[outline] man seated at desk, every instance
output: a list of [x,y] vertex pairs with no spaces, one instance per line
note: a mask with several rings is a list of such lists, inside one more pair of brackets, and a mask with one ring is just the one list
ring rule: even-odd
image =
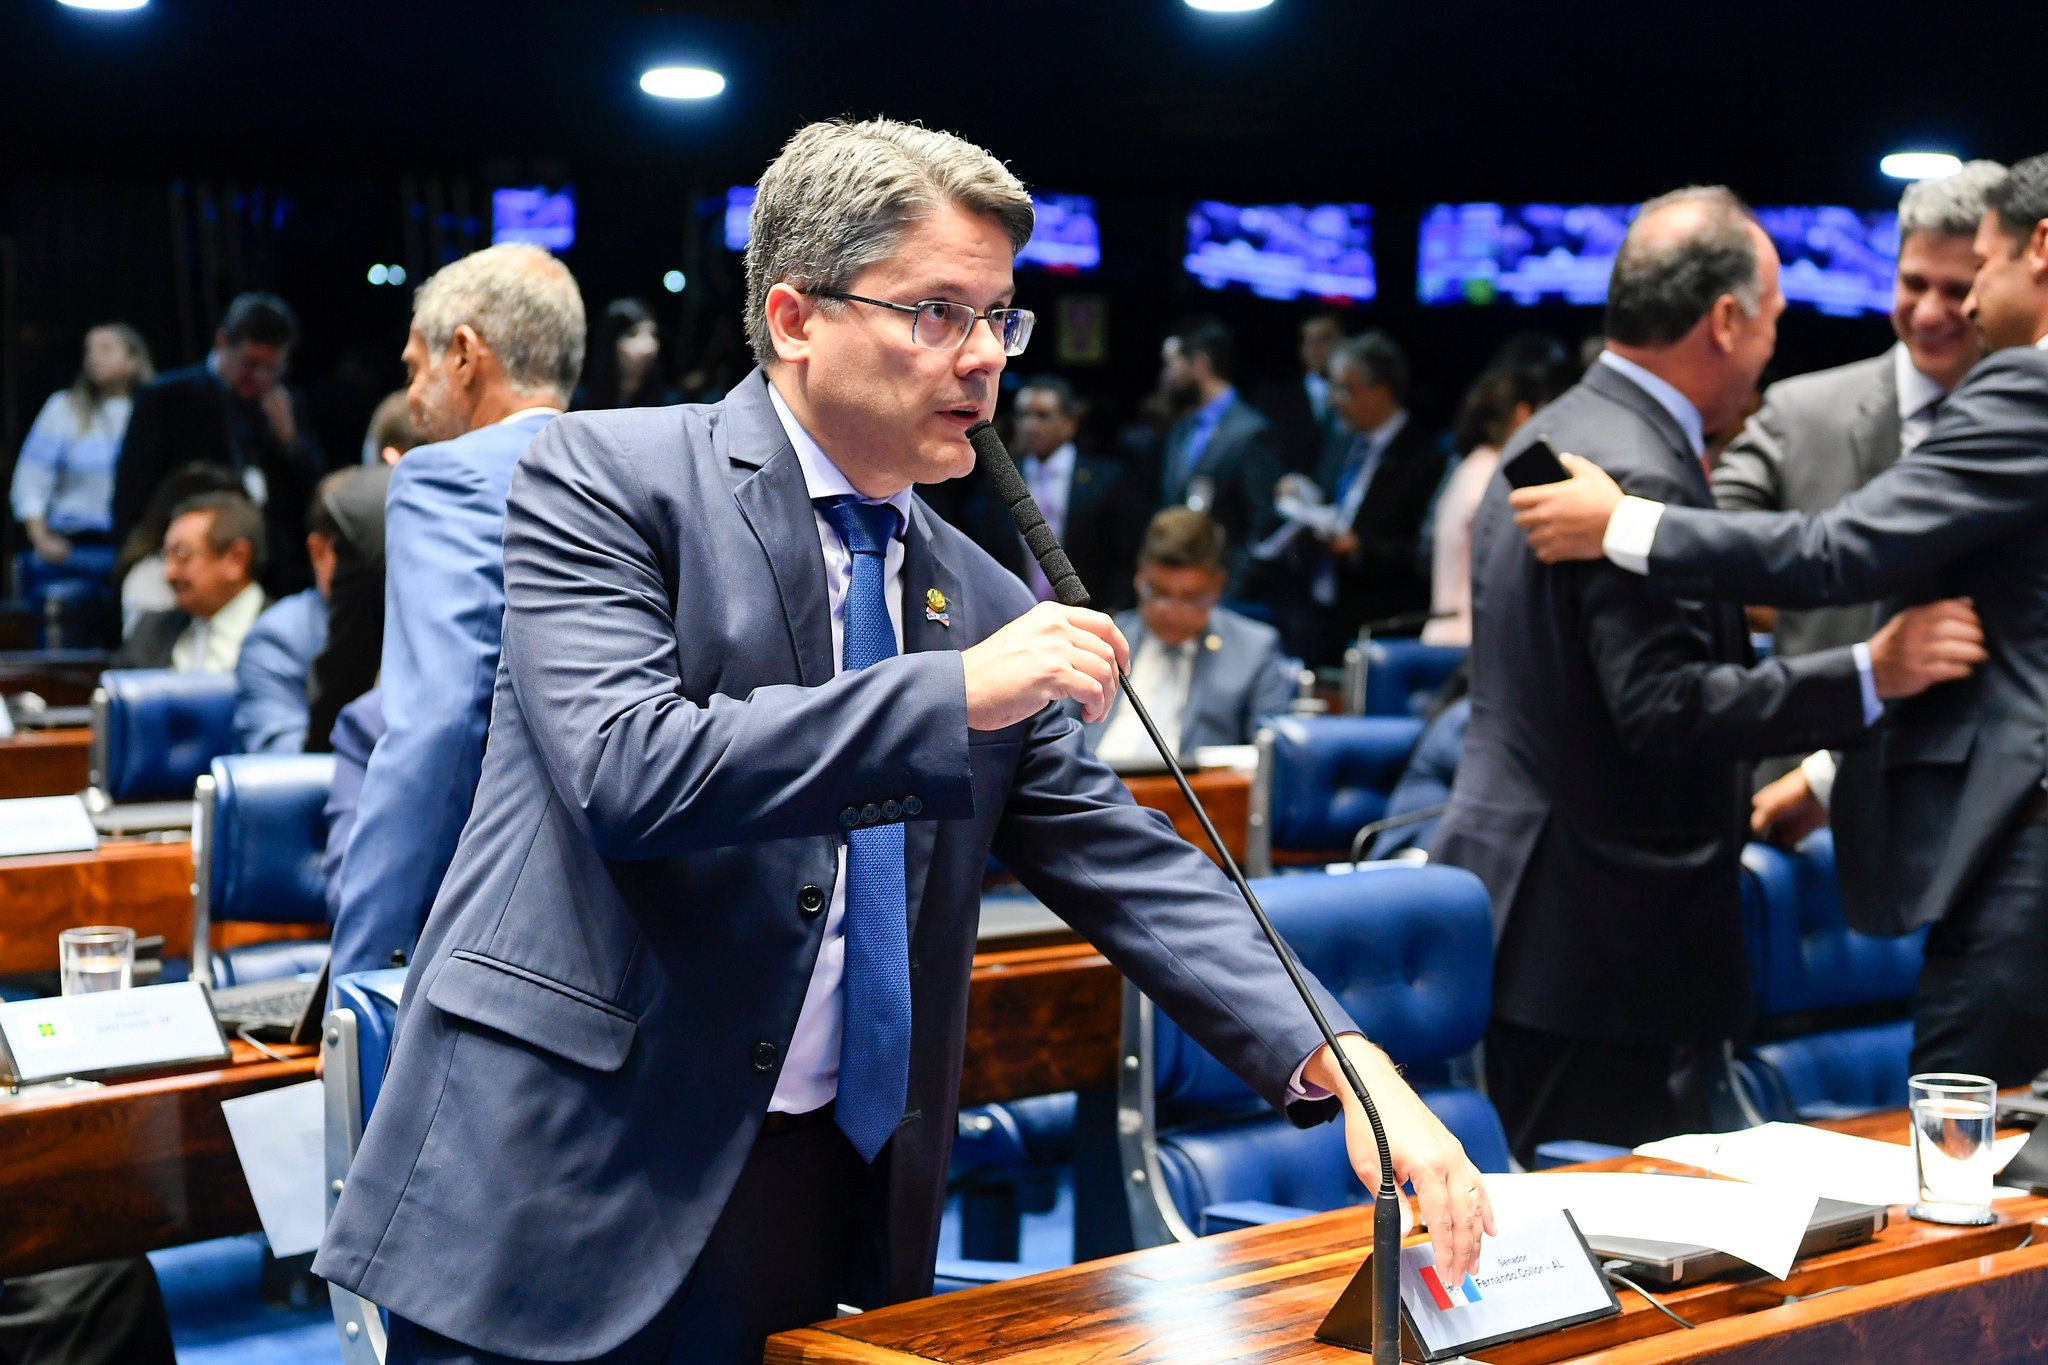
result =
[[198,495],[180,504],[174,511],[163,541],[164,577],[176,604],[171,610],[149,612],[138,619],[112,661],[115,668],[170,668],[180,672],[233,672],[244,640],[264,608],[265,594],[256,581],[264,560],[264,534],[261,515],[242,494],[221,492]]
[[314,586],[281,599],[264,610],[245,639],[235,669],[237,684],[233,724],[239,753],[304,753],[308,730],[308,681],[313,662],[328,641],[329,599],[336,569],[339,529],[327,499],[365,471],[358,466],[331,473],[319,483],[308,511],[306,545],[314,576]]
[[[1168,507],[1152,518],[1140,550],[1135,580],[1140,606],[1116,618],[1132,649],[1130,682],[1181,761],[1191,763],[1198,746],[1251,743],[1259,717],[1285,711],[1295,691],[1300,665],[1282,653],[1278,631],[1217,605],[1227,579],[1224,532],[1214,519],[1186,507]],[[1135,712],[1120,695],[1103,721],[1084,727],[1086,741],[1098,757],[1118,769],[1156,766],[1156,753]]]

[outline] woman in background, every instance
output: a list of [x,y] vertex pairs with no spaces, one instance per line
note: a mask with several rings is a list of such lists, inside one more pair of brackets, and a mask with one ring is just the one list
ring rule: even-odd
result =
[[154,375],[147,345],[134,328],[120,322],[95,325],[85,336],[82,368],[71,387],[51,395],[36,418],[20,450],[11,487],[12,512],[24,526],[37,561],[53,568],[67,564],[79,546],[106,547],[95,566],[74,565],[86,574],[103,575],[111,563],[112,503],[115,467],[133,404],[133,394]]
[[682,401],[677,391],[668,384],[661,361],[660,330],[650,307],[639,299],[625,298],[612,301],[599,321],[590,351],[585,379],[571,405],[578,410],[672,405]]

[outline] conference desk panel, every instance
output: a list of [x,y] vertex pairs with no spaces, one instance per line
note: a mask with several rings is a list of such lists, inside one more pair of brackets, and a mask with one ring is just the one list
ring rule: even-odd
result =
[[[1315,1328],[1358,1268],[1370,1238],[1369,1210],[1349,1209],[1125,1255],[1018,1280],[887,1308],[776,1336],[766,1356],[773,1365],[1060,1365],[1113,1361],[1126,1365],[1256,1361],[1266,1365],[1337,1365],[1366,1357],[1313,1340]],[[1489,1365],[1676,1365],[1680,1362],[1762,1365],[1871,1360],[1980,1365],[2048,1360],[2048,1244],[2048,1199],[2024,1197],[1999,1202],[2000,1224],[1986,1228],[1948,1228],[1914,1222],[1896,1208],[1890,1225],[1869,1244],[1802,1261],[1788,1280],[1701,1284],[1662,1296],[1671,1309],[1699,1325],[1685,1331],[1630,1291],[1620,1290],[1621,1315],[1482,1352]],[[1832,1126],[1894,1141],[1905,1140],[1904,1114],[1894,1113]],[[1586,1169],[1696,1173],[1676,1164],[1629,1156]]]
[[24,732],[0,738],[0,799],[68,795],[82,791],[87,786],[90,731],[82,728]]
[[[1245,857],[1253,774],[1244,770],[1218,769],[1189,773],[1190,785],[1203,803],[1231,855],[1241,863]],[[1214,852],[1193,811],[1170,775],[1129,775],[1123,779],[1137,804],[1167,813],[1178,833],[1214,860]]]
[[144,1079],[126,1079],[103,1086],[0,1098],[0,1277],[137,1253],[169,1245],[253,1231],[260,1226],[221,1111],[222,1101],[314,1078],[317,1057],[313,1047],[275,1047],[289,1060],[273,1061],[237,1040],[228,1066]]

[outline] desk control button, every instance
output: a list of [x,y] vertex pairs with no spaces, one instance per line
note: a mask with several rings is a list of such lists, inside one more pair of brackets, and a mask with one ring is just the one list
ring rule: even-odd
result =
[[800,912],[806,916],[816,915],[826,907],[827,899],[822,889],[815,885],[806,885],[799,892],[797,903]]
[[861,821],[861,811],[858,807],[848,806],[842,810],[839,816],[840,823],[847,829],[857,828]]
[[859,812],[860,822],[866,825],[871,825],[876,823],[880,820],[882,815],[881,808],[874,803],[868,803]]
[[903,815],[903,805],[895,799],[888,799],[883,802],[881,807],[882,817],[885,821],[896,821]]
[[922,811],[925,805],[918,796],[912,794],[903,798],[902,809],[905,816],[910,817],[917,817]]
[[778,1057],[778,1048],[772,1043],[763,1041],[754,1044],[751,1050],[752,1064],[757,1071],[766,1072],[774,1070]]

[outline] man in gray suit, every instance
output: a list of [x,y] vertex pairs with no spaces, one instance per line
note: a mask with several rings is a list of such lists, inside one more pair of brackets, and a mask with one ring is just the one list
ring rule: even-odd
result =
[[[394,1361],[759,1361],[769,1333],[929,1291],[956,1113],[981,880],[991,851],[1257,1091],[1299,1124],[1327,1120],[1343,1104],[1352,1161],[1371,1184],[1377,1163],[1330,1053],[1236,895],[1210,862],[1086,753],[1059,700],[1101,716],[1129,648],[1106,615],[1044,602],[911,493],[972,468],[967,430],[990,417],[1002,368],[1029,340],[1033,316],[1013,307],[1013,258],[1032,232],[1031,199],[1000,161],[951,135],[880,119],[801,128],[760,179],[746,260],[748,337],[760,366],[716,405],[578,413],[548,425],[518,464],[505,510],[503,648],[477,799],[413,960],[390,1066],[315,1267],[391,1310]],[[1346,1038],[1389,1131],[1395,1172],[1414,1180],[1447,1274],[1469,1271],[1490,1218],[1477,1170],[1375,1047]]]
[[2007,1086],[2026,1081],[2048,1060],[2048,632],[2048,289],[2048,154],[2021,162],[1990,189],[1973,244],[1977,270],[1966,308],[1991,352],[1950,396],[1916,450],[1841,502],[1820,513],[1719,513],[1626,497],[1607,475],[1579,460],[1567,482],[1516,492],[1517,518],[1545,562],[1606,557],[1666,594],[1806,606],[1887,599],[1879,614],[1954,593],[1974,602],[1983,630],[1957,646],[1990,655],[1984,668],[1891,708],[1873,746],[1846,754],[1833,798],[1839,868],[1849,921],[1865,931],[1897,934],[1931,924],[1915,1011],[1914,1069],[1980,1072]]
[[[1130,644],[1132,688],[1146,700],[1157,725],[1183,762],[1192,762],[1197,747],[1251,743],[1258,718],[1284,711],[1296,691],[1299,664],[1283,654],[1277,630],[1217,605],[1225,584],[1223,532],[1211,518],[1185,507],[1162,509],[1147,528],[1134,577],[1140,608],[1120,614],[1115,622]],[[1089,749],[1118,770],[1155,767],[1157,755],[1135,714],[1119,695],[1106,716],[1084,728]]]
[[[1971,242],[1984,210],[1984,192],[2006,172],[1998,162],[1978,159],[1944,179],[1916,182],[1904,191],[1898,209],[1899,249],[1891,321],[1897,342],[1878,357],[1784,380],[1767,389],[1762,406],[1723,454],[1711,478],[1716,505],[1726,510],[1819,512],[1861,487],[1924,439],[1940,403],[1983,354],[1980,336],[1962,309],[1975,272]],[[1773,651],[1788,658],[1853,643],[1870,634],[1869,608],[1850,606],[1778,613]]]

